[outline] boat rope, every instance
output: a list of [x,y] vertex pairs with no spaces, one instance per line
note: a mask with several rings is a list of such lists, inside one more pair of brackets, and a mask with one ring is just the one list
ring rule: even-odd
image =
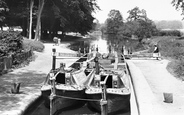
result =
[[100,100],[91,99],[87,99],[77,98],[72,97],[60,96],[56,95],[55,97],[63,98],[76,100],[87,101],[91,101],[100,102]]

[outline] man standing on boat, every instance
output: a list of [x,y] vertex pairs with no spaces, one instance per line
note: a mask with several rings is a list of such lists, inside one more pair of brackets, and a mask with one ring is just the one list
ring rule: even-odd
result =
[[155,43],[154,48],[155,46],[153,53],[153,57],[157,59],[158,61],[159,55],[159,49],[157,45]]

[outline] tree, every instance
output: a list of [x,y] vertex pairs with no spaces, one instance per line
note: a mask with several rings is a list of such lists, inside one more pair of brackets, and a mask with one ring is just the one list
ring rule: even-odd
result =
[[38,8],[37,19],[36,31],[34,40],[35,40],[39,41],[41,36],[41,16],[45,2],[45,0],[39,0],[39,4]]
[[128,11],[129,13],[128,19],[127,17],[128,23],[126,24],[130,24],[131,27],[131,24],[133,29],[129,29],[131,30],[133,35],[136,35],[139,39],[140,42],[143,38],[147,37],[151,37],[154,32],[156,31],[156,27],[153,21],[150,20],[147,16],[146,10],[142,9],[141,11],[138,7],[137,7],[133,8],[134,9]]
[[35,35],[34,38],[35,40],[39,40],[42,33],[49,31],[50,35],[52,34],[53,35],[57,34],[57,31],[62,31],[62,35],[66,32],[78,32],[82,34],[86,34],[88,32],[92,29],[94,17],[92,16],[92,12],[96,12],[94,11],[100,8],[96,5],[96,0],[6,0],[6,2],[10,10],[6,21],[7,21],[8,26],[21,26],[23,30],[22,35],[24,36],[28,36],[27,32],[28,32],[29,29],[29,38],[31,38],[32,33],[30,32],[36,29]]
[[60,1],[58,0],[54,0],[53,3],[56,6],[54,7],[53,8],[54,14],[56,22],[59,22],[60,27],[57,28],[63,32],[61,33],[70,32],[78,32],[82,34],[86,34],[88,32],[92,29],[93,21],[95,19],[92,15],[92,11],[93,13],[96,9],[100,9],[99,8],[96,3],[96,0],[64,0]]
[[182,29],[183,28],[182,25],[182,21],[176,20],[169,21],[163,20],[161,21],[159,21],[155,22],[156,25],[158,29],[171,29],[175,30],[178,29]]
[[29,39],[33,38],[32,37],[32,23],[33,15],[32,17],[33,12],[34,0],[30,0],[30,17],[29,30]]
[[139,8],[140,7],[136,7],[128,11],[129,15],[127,19],[129,21],[136,21],[142,19],[143,20],[147,20],[147,15],[146,10],[142,9],[141,11]]
[[110,11],[108,15],[108,18],[106,20],[106,32],[109,33],[113,34],[117,34],[119,29],[123,24],[123,18],[119,10],[114,10],[114,9]]
[[5,24],[4,21],[6,19],[7,13],[9,10],[9,9],[5,1],[4,0],[0,0],[0,25],[2,31],[4,29],[1,27]]
[[182,12],[182,15],[184,15],[184,1],[182,0],[172,0],[171,4],[177,9],[175,10],[180,10],[181,8]]
[[135,35],[135,32],[138,31],[139,27],[139,23],[136,21],[129,21],[125,23],[124,24],[124,25],[119,28],[119,30],[118,34],[124,37],[125,38],[131,38],[132,35]]

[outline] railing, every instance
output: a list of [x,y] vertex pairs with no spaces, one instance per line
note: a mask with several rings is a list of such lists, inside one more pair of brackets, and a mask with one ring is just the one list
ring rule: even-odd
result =
[[8,71],[7,70],[12,68],[13,62],[15,58],[19,63],[21,63],[27,59],[32,56],[32,50],[27,51],[29,52],[25,52],[21,54],[17,55],[13,57],[14,56],[6,56],[0,57],[0,74],[4,72],[4,71]]

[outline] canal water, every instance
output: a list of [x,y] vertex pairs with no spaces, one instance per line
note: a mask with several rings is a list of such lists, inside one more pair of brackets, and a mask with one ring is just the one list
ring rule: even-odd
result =
[[[77,51],[80,49],[83,53],[86,49],[86,53],[90,48],[94,48],[98,47],[99,48],[99,52],[106,53],[104,52],[108,52],[108,47],[107,42],[106,40],[98,39],[94,41],[84,40],[80,41],[71,43],[72,44],[68,47],[71,49]],[[86,103],[85,105],[84,105],[77,107],[72,108],[65,110],[60,111],[58,114],[59,115],[99,115],[101,114],[97,112],[88,107]],[[25,115],[50,115],[50,110],[44,106],[44,99],[43,101],[41,98],[40,103],[39,103],[34,107],[32,108],[35,108],[31,110]],[[125,111],[121,111],[117,113],[113,113],[112,115],[130,115],[130,109],[129,109]]]
[[[101,114],[91,109],[86,105],[83,106],[79,107],[71,108],[67,110],[59,111],[57,115],[99,115]],[[42,101],[35,109],[30,112],[25,114],[28,115],[50,115],[50,110],[44,106],[44,102],[42,99]],[[110,114],[113,115],[130,115],[130,111],[128,110],[126,111],[121,111],[116,113]]]

